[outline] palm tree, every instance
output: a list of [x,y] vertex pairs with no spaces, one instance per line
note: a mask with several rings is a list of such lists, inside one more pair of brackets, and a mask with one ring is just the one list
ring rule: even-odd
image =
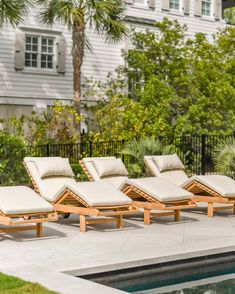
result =
[[121,41],[127,34],[127,29],[124,20],[124,8],[122,0],[38,0],[36,1],[41,7],[41,14],[40,12],[41,20],[46,24],[51,25],[56,21],[62,22],[64,24],[72,31],[72,45],[73,67],[74,71],[73,74],[74,82],[73,86],[74,94],[74,106],[79,115],[80,113],[81,85],[81,68],[84,56],[84,50],[87,43],[85,32],[85,28],[88,26],[95,29],[100,34],[105,35],[107,41]]
[[12,25],[16,25],[20,23],[23,19],[23,17],[28,7],[31,3],[31,0],[0,0],[0,27],[2,26],[4,22],[8,22]]

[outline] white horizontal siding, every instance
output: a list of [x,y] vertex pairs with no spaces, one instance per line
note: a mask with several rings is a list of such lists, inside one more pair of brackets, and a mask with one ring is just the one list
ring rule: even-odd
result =
[[[29,11],[26,22],[20,26],[28,28],[53,30],[62,32],[67,41],[66,75],[48,75],[15,71],[14,60],[15,51],[14,47],[15,39],[15,29],[9,26],[4,26],[0,32],[0,103],[4,103],[29,104],[33,105],[37,101],[45,100],[47,104],[54,99],[67,100],[72,99],[73,90],[73,71],[71,53],[71,33],[63,25],[58,24],[50,28],[40,24],[36,15],[36,11]],[[86,32],[92,48],[92,52],[86,50],[84,61],[82,68],[82,78],[85,79],[105,80],[109,72],[113,72],[117,66],[123,64],[123,59],[121,55],[122,48],[127,48],[130,40],[128,39],[120,44],[110,44],[105,42],[105,38],[99,35],[93,30],[88,28]],[[133,17],[140,21],[142,19],[161,21],[165,15],[170,19],[178,19],[180,23],[188,25],[188,31],[187,35],[192,36],[197,32],[202,32],[210,36],[216,32],[217,28],[224,26],[224,22],[220,21],[206,20],[194,17],[194,0],[190,1],[190,13],[188,16],[172,14],[171,12],[163,13],[161,6],[161,0],[156,0],[156,6],[155,10],[151,10],[146,7],[140,8],[128,5],[126,15]],[[145,26],[140,24],[137,20],[136,26],[144,28]]]

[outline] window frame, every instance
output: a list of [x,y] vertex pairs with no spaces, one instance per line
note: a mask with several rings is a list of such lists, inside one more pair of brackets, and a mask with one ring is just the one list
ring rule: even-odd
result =
[[148,0],[141,0],[144,2],[142,3],[136,3],[135,0],[133,1],[133,5],[134,7],[147,8],[148,6]]
[[[211,19],[213,16],[213,0],[201,0],[201,15],[204,19],[205,18]],[[209,3],[210,5],[210,9],[209,13],[210,11],[209,15],[205,14],[203,14],[203,8],[204,10],[203,5],[203,3]]]
[[179,8],[178,9],[172,8],[171,7],[171,1],[176,1],[174,0],[169,0],[169,10],[171,11],[178,12],[182,12],[182,1],[181,0],[177,0],[179,3]]
[[[58,39],[59,34],[56,32],[57,33],[51,32],[47,32],[31,30],[23,30],[25,34],[24,47],[24,57],[25,59],[23,72],[28,72],[42,73],[49,74],[57,74],[57,57],[58,51],[57,47]],[[26,50],[26,39],[29,35],[29,37],[34,37],[38,38],[38,48],[37,55],[38,53],[37,60],[37,67],[27,66],[26,63],[26,52],[33,53],[33,51],[30,51]],[[42,39],[44,38],[49,39],[53,39],[53,52],[51,53],[42,51]],[[52,55],[52,68],[46,68],[48,67],[43,68],[41,65],[42,59],[42,55],[48,55],[46,56]]]

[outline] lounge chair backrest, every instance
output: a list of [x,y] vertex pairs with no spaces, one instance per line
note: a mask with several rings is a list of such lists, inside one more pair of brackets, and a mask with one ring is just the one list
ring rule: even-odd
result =
[[110,183],[116,187],[119,188],[126,179],[128,179],[128,173],[121,159],[119,159],[115,157],[88,157],[82,159],[82,162],[93,181],[104,180]]
[[144,156],[144,161],[147,167],[151,174],[152,175],[158,177],[163,178],[179,186],[183,186],[184,183],[189,179],[184,170],[184,165],[176,154],[172,154],[174,155],[170,155],[148,156]]
[[[61,188],[67,184],[71,184],[76,182],[72,175],[70,176],[60,176],[60,175],[44,177],[40,177],[39,171],[37,167],[37,162],[40,162],[40,160],[50,159],[51,161],[52,157],[24,157],[24,162],[28,171],[34,182],[34,184],[38,189],[41,196],[50,201],[54,201],[57,196],[57,192],[62,189]],[[55,162],[59,159],[61,159],[61,157],[54,157],[52,158],[56,161]]]

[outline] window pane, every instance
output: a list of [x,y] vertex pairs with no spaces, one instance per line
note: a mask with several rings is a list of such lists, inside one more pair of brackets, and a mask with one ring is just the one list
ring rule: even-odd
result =
[[53,47],[48,47],[48,53],[53,53]]
[[170,0],[170,9],[180,10],[179,9],[179,0]]
[[38,50],[38,46],[37,45],[33,45],[32,47],[32,51],[37,51]]
[[42,38],[42,43],[43,45],[47,45],[47,39],[46,38]]
[[41,59],[42,61],[46,61],[46,55],[41,55]]
[[37,67],[37,62],[36,61],[32,61],[32,67],[36,67],[35,68]]
[[48,68],[52,69],[53,67],[53,63],[52,62],[48,62]]
[[31,45],[30,44],[26,44],[26,51],[31,51]]
[[53,41],[55,40],[52,39],[48,39],[48,45],[53,46]]
[[47,52],[47,47],[46,46],[42,46],[42,52]]
[[41,62],[41,68],[46,68],[46,62]]
[[53,56],[49,55],[47,57],[48,62],[52,62],[53,58]]
[[33,37],[33,44],[38,44],[38,38],[37,37]]

